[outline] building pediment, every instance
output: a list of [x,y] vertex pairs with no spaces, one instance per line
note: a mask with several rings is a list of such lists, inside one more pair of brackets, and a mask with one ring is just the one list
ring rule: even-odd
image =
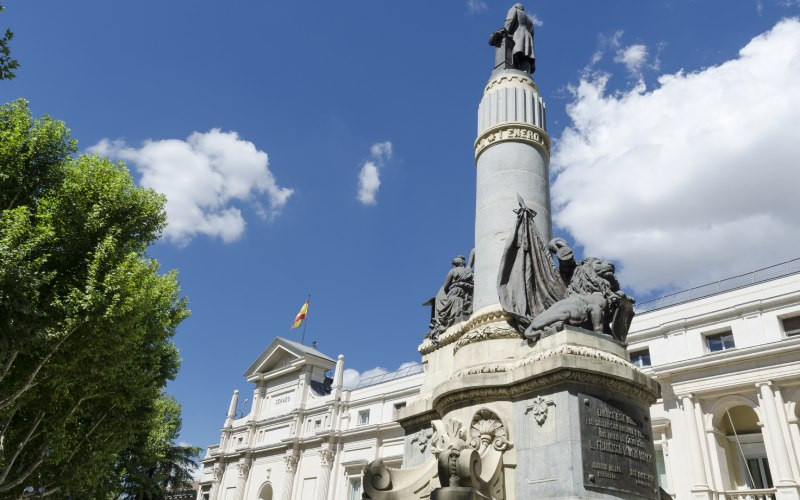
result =
[[278,337],[264,350],[243,375],[249,380],[260,378],[270,378],[288,373],[299,369],[304,366],[309,364],[322,367],[324,369],[330,369],[335,364],[334,360],[313,348],[284,338]]

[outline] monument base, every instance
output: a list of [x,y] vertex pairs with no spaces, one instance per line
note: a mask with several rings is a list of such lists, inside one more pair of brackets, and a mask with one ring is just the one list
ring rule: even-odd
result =
[[[452,495],[470,495],[468,489],[495,500],[531,500],[544,498],[621,499],[660,498],[648,407],[658,397],[658,384],[629,362],[624,345],[608,336],[570,326],[531,345],[506,333],[510,327],[503,319],[465,329],[424,357],[451,356],[448,375],[434,369],[426,370],[426,377],[436,377],[438,384],[423,384],[432,390],[398,412],[398,420],[406,431],[406,470],[384,471],[379,475],[393,485],[381,491],[367,487],[371,499],[388,498],[404,489],[404,498],[483,498],[479,496],[447,496],[433,464],[449,453],[452,457],[474,449],[479,457],[479,465],[462,476],[471,480],[473,488],[452,491]],[[414,478],[415,488],[402,486],[401,474]]]

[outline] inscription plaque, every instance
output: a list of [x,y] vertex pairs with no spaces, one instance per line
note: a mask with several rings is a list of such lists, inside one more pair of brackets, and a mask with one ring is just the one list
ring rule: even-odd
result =
[[659,490],[652,433],[647,410],[615,401],[607,401],[584,394],[579,394],[581,439],[584,486],[590,488],[608,489],[629,493],[647,498],[657,498]]

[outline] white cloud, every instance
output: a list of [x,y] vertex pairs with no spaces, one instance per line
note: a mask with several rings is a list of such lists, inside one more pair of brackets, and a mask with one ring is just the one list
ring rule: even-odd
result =
[[648,55],[648,50],[646,46],[642,44],[635,44],[618,50],[614,59],[614,62],[624,64],[631,75],[640,75],[641,69],[647,61]]
[[598,36],[597,48],[595,51],[590,61],[589,65],[586,69],[590,69],[601,60],[609,49],[618,49],[621,44],[621,39],[623,34],[623,30],[619,30],[609,37],[600,33]]
[[467,8],[470,14],[477,14],[484,11],[488,9],[488,5],[482,0],[467,0]]
[[374,205],[377,203],[376,196],[381,184],[380,177],[380,170],[384,165],[392,156],[392,146],[391,142],[387,141],[386,142],[376,143],[371,146],[370,158],[364,162],[358,177],[358,191],[357,198],[363,205]]
[[167,195],[166,210],[169,224],[164,232],[165,238],[180,245],[186,245],[197,233],[220,238],[226,243],[242,236],[246,224],[240,209],[231,204],[237,200],[249,203],[262,218],[270,219],[278,215],[293,192],[291,188],[279,187],[268,165],[268,154],[257,149],[253,143],[240,138],[236,132],[223,132],[217,128],[205,133],[194,132],[185,140],[171,139],[146,141],[140,148],[130,147],[120,140],[112,141],[104,139],[87,150],[91,153],[114,157],[132,163],[141,176],[141,185]]
[[553,170],[557,176],[552,187],[556,224],[570,232],[587,254],[615,259],[621,263],[620,282],[640,292],[707,282],[800,255],[800,221],[796,216],[796,191],[800,181],[800,134],[797,127],[800,98],[800,20],[788,19],[748,43],[734,60],[698,72],[661,75],[658,88],[648,91],[642,82],[632,90],[609,95],[606,90],[608,75],[583,78],[572,90],[574,99],[566,108],[572,123],[555,143]]
[[537,27],[540,27],[544,25],[543,21],[534,13],[532,13],[528,15],[533,25]]

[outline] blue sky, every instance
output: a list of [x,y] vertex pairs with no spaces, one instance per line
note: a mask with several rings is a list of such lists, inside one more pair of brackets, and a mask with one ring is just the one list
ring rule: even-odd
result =
[[[46,113],[67,122],[83,151],[100,151],[126,161],[139,182],[170,194],[170,229],[150,253],[167,269],[177,268],[194,315],[181,325],[176,341],[184,357],[180,373],[167,389],[184,405],[183,441],[204,446],[216,442],[233,388],[252,391],[240,375],[276,335],[299,338],[288,328],[309,291],[312,295],[306,336],[332,357],[344,352],[347,367],[363,372],[377,367],[392,370],[419,357],[415,349],[425,332],[428,312],[420,304],[437,291],[454,255],[469,253],[473,238],[475,179],[473,152],[477,106],[494,58],[487,36],[500,26],[510,4],[476,0],[380,2],[141,2],[8,0],[0,24],[16,31],[12,51],[21,63],[17,79],[0,84],[0,99],[28,98],[35,115]],[[630,2],[549,1],[526,5],[536,21],[537,84],[548,106],[548,128],[555,146],[552,165],[555,230],[591,253],[618,261],[622,280],[639,298],[724,277],[800,256],[796,209],[800,60],[800,8],[797,1],[706,1]],[[366,164],[373,189],[359,194],[359,177]]]

